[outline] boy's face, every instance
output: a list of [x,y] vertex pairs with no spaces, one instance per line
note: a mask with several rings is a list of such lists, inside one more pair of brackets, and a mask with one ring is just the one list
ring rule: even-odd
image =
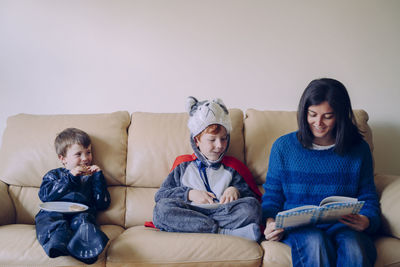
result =
[[71,170],[76,167],[79,166],[87,166],[91,165],[92,160],[91,145],[90,145],[86,148],[85,148],[81,145],[77,144],[73,144],[68,148],[65,156],[59,155],[59,158],[66,169]]
[[205,133],[199,138],[195,138],[195,142],[197,146],[199,149],[207,159],[213,161],[218,160],[220,156],[225,150],[227,146],[227,134],[226,130],[223,126],[221,130],[218,134]]

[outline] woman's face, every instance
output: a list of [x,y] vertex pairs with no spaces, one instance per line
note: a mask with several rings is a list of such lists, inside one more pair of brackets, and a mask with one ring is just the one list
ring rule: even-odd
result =
[[309,106],[307,113],[307,121],[311,131],[314,137],[313,143],[319,145],[325,146],[327,145],[331,145],[335,143],[335,139],[333,136],[332,132],[335,126],[336,122],[334,111],[326,100],[320,104]]

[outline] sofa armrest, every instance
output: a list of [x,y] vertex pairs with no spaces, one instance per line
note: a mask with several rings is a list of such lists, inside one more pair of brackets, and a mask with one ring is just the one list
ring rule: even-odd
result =
[[0,225],[3,225],[15,223],[15,209],[12,201],[8,193],[8,185],[2,181],[0,179],[0,204],[1,202],[0,209]]
[[393,175],[375,174],[375,182],[378,194],[380,198],[380,202],[382,214],[382,227],[383,233],[400,239],[400,176]]

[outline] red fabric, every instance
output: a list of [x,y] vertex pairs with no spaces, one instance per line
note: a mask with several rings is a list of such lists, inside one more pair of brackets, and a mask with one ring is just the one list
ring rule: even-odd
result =
[[153,223],[152,221],[146,221],[144,224],[145,227],[148,227],[157,229]]
[[262,195],[258,188],[257,184],[256,184],[250,171],[247,167],[247,166],[237,159],[233,157],[227,156],[225,156],[222,160],[222,164],[226,166],[230,167],[234,169],[241,175],[252,191],[256,194],[256,198],[260,201],[261,201],[261,197]]
[[192,161],[196,160],[197,157],[193,154],[192,155],[186,154],[187,155],[182,155],[177,157],[174,162],[172,168],[170,169],[170,173],[171,172],[180,164],[184,162]]

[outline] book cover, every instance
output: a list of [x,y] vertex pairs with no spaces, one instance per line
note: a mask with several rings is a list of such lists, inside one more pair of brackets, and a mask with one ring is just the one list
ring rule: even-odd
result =
[[364,204],[364,201],[359,201],[355,198],[346,197],[340,196],[332,196],[324,199],[320,202],[319,206],[308,205],[299,207],[284,211],[278,213],[275,219],[276,228],[290,228],[302,226],[311,224],[333,222],[339,220],[343,216],[349,214],[358,214]]

